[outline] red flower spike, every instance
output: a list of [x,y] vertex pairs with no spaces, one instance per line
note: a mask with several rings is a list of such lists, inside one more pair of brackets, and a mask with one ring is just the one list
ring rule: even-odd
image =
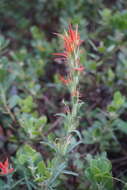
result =
[[4,163],[0,162],[0,168],[1,170],[0,175],[6,175],[11,173],[15,170],[12,168],[9,169],[9,167],[8,158],[7,158]]
[[83,68],[85,67],[81,66],[73,69],[76,71],[80,71],[81,72],[85,69]]
[[54,55],[58,56],[62,56],[66,58],[67,58],[72,54],[74,53],[74,50],[80,46],[82,42],[80,39],[80,36],[78,32],[78,27],[76,27],[76,30],[73,30],[71,25],[70,24],[67,33],[66,31],[64,35],[58,34],[56,34],[62,38],[64,42],[64,46],[65,50],[63,53],[54,53]]

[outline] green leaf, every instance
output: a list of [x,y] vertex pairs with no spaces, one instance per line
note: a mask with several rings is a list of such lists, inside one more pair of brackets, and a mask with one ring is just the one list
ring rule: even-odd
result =
[[36,107],[35,102],[34,104],[33,97],[32,96],[28,96],[24,99],[20,99],[19,104],[21,108],[22,113],[23,112],[30,113],[33,109],[34,108]]
[[38,163],[37,168],[39,174],[43,176],[45,172],[46,168],[44,161],[42,161]]
[[107,109],[108,109],[109,112],[113,112],[117,111],[122,107],[124,107],[125,101],[125,97],[121,95],[123,94],[120,93],[120,91],[117,91],[114,93],[113,100],[111,103],[112,104],[109,104]]
[[10,108],[14,108],[18,103],[20,99],[21,98],[17,95],[14,95],[10,97],[8,101],[9,102],[9,106]]
[[78,174],[74,172],[66,170],[62,170],[64,171],[61,173],[69,175],[78,176]]
[[123,119],[118,119],[120,118],[116,119],[114,123],[113,124],[114,128],[115,126],[117,130],[118,129],[122,132],[126,134],[127,134],[127,122],[122,120]]
[[91,155],[87,155],[88,167],[85,171],[85,174],[88,179],[91,183],[93,187],[95,190],[98,189],[98,187],[97,189],[98,184],[103,185],[106,189],[111,190],[113,190],[113,184],[112,180],[111,167],[112,169],[110,161],[107,159],[105,154],[101,154],[103,155],[94,156],[96,157],[94,158],[93,159]]
[[66,166],[66,163],[64,162],[60,164],[54,169],[53,174],[53,176],[49,183],[51,184],[49,185],[52,185],[56,179],[64,170]]
[[33,162],[33,163],[40,160],[41,158],[41,157],[40,153],[36,152],[36,150],[31,147],[31,146],[27,144],[23,146],[18,150],[16,155],[18,160],[21,165],[25,164],[26,163]]
[[33,36],[34,39],[42,40],[43,38],[43,34],[40,29],[36,26],[32,26],[31,28],[31,32]]
[[125,10],[121,12],[116,11],[118,12],[114,13],[114,14],[110,19],[111,27],[112,25],[113,29],[120,29],[118,30],[123,31],[127,29],[127,11]]

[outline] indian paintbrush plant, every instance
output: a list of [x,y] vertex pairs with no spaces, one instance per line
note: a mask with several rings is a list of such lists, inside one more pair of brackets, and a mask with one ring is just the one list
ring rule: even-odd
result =
[[[67,86],[71,96],[71,109],[65,102],[65,108],[66,114],[62,114],[65,120],[64,121],[64,125],[66,132],[66,140],[64,141],[68,142],[68,145],[71,144],[71,134],[72,132],[76,132],[80,139],[80,133],[76,130],[78,126],[79,122],[78,112],[82,104],[81,99],[80,101],[79,82],[81,74],[84,70],[84,68],[80,63],[80,46],[82,42],[80,38],[80,36],[78,32],[78,27],[76,27],[76,30],[73,30],[70,24],[68,31],[65,31],[64,35],[56,34],[62,39],[64,43],[64,47],[65,51],[62,53],[54,53],[55,56],[61,57],[65,59],[65,63],[68,69],[68,73],[66,77],[60,76],[60,80],[61,80],[63,84]],[[66,153],[67,150],[65,145],[66,149],[65,147],[64,149]]]
[[[57,143],[51,142],[43,142],[41,143],[46,144],[48,145],[55,150],[56,153],[55,158],[55,162],[57,170],[56,174],[54,175],[58,176],[61,173],[71,174],[77,176],[78,175],[74,172],[65,170],[67,166],[68,157],[68,153],[72,151],[75,147],[81,143],[81,136],[77,128],[79,124],[79,118],[78,113],[82,103],[80,100],[79,83],[81,74],[84,70],[84,68],[80,63],[80,46],[82,42],[80,38],[80,36],[78,32],[78,27],[77,25],[76,30],[73,30],[71,24],[68,29],[68,31],[65,31],[63,35],[59,34],[55,34],[58,36],[62,39],[64,47],[64,51],[60,53],[53,53],[54,56],[58,57],[58,59],[64,59],[65,64],[68,70],[67,75],[66,77],[62,76],[60,76],[60,81],[64,84],[62,85],[66,85],[70,93],[71,97],[71,106],[67,105],[68,104],[63,101],[65,105],[65,113],[60,113],[55,115],[62,117],[63,117],[64,123],[65,134],[57,139]],[[78,142],[74,136],[74,134],[76,134],[79,140]],[[49,179],[48,186],[51,182],[52,185],[52,180],[50,180]],[[53,175],[51,178],[52,179]]]

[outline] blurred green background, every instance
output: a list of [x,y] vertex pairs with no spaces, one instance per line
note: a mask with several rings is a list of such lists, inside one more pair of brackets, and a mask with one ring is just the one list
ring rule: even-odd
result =
[[[62,33],[68,26],[71,23],[74,28],[77,23],[81,37],[83,41],[81,53],[81,63],[85,68],[80,84],[81,98],[85,103],[81,109],[80,113],[80,123],[79,130],[82,136],[84,144],[75,150],[70,156],[71,165],[67,166],[81,175],[79,177],[63,176],[58,180],[58,189],[63,190],[69,189],[70,190],[96,190],[87,182],[86,177],[93,182],[96,179],[89,176],[87,172],[91,172],[91,175],[95,175],[91,165],[85,175],[86,163],[85,157],[87,153],[94,155],[107,152],[107,158],[111,161],[113,176],[121,179],[127,182],[127,84],[127,0],[19,0],[0,0],[0,98],[0,159],[2,160],[7,156],[12,157],[16,165],[16,160],[20,154],[17,152],[23,144],[31,144],[45,159],[50,158],[53,152],[38,143],[43,139],[47,138],[52,141],[63,133],[62,122],[55,114],[64,110],[62,100],[69,101],[70,97],[67,89],[59,82],[59,75],[66,75],[67,70],[64,64],[53,58],[52,53],[62,51],[61,41],[53,34],[57,32]],[[115,189],[121,189],[126,190],[126,186],[119,181],[115,182]],[[98,190],[108,190],[113,188],[108,184],[108,188],[102,187]],[[19,188],[29,189],[25,182]],[[19,172],[17,178],[20,179],[23,174]],[[106,162],[102,155],[102,163]],[[91,157],[91,162],[87,164],[94,162]],[[110,170],[108,166],[107,174]],[[0,184],[4,183],[1,179]],[[98,165],[100,173],[102,172]]]

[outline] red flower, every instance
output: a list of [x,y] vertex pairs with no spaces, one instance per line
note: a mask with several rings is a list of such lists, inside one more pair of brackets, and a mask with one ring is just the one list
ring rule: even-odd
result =
[[54,53],[53,55],[65,57],[66,58],[72,54],[73,54],[75,49],[79,47],[82,41],[80,40],[80,36],[78,32],[78,27],[76,27],[76,30],[73,30],[71,25],[70,24],[67,33],[66,31],[64,35],[58,34],[57,35],[61,37],[64,41],[64,45],[65,51],[62,53]]
[[0,175],[6,175],[13,172],[15,170],[12,168],[9,169],[8,157],[4,163],[0,162],[0,168],[1,170]]
[[66,79],[62,76],[59,77],[59,78],[62,83],[66,85],[70,83],[72,81],[68,78],[69,79]]
[[81,42],[79,33],[78,32],[78,28],[75,29],[77,30],[73,30],[71,25],[70,24],[68,31],[68,32],[69,33],[65,34],[64,39],[64,45],[66,52],[71,54],[74,50],[76,47],[80,46]]

